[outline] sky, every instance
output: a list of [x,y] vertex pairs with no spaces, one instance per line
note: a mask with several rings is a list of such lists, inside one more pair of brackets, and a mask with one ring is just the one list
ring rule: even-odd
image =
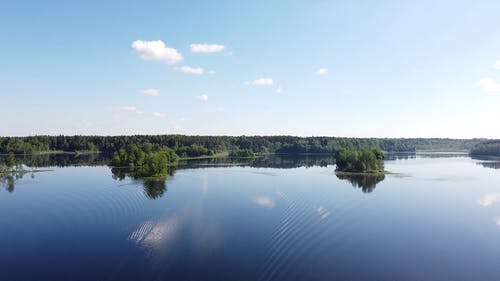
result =
[[0,136],[78,134],[87,135],[160,134],[219,135],[295,135],[302,136],[500,138],[500,1],[422,0],[418,1],[145,1],[0,1]]

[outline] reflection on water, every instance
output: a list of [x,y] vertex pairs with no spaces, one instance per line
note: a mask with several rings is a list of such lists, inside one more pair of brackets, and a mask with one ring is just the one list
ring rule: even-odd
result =
[[[190,169],[213,167],[239,167],[272,168],[285,169],[303,167],[325,167],[335,165],[335,160],[333,155],[267,155],[262,157],[244,159],[240,158],[228,158],[226,157],[180,161],[177,167],[169,169],[169,176],[174,174],[175,170]],[[108,154],[44,154],[36,155],[16,156],[16,164],[23,164],[30,168],[45,167],[68,167],[91,166],[101,166],[108,165],[111,161],[112,157]],[[160,198],[167,191],[166,179],[143,179],[135,177],[133,171],[121,168],[111,168],[114,179],[121,181],[128,177],[136,182],[140,182],[143,186],[145,195],[151,199]],[[361,188],[364,193],[373,192],[377,184],[385,179],[385,175],[337,175],[338,179],[347,180],[356,188]],[[388,153],[384,156],[387,161],[398,160],[405,160],[419,158],[439,158],[464,157],[465,153]],[[4,176],[0,180],[0,184],[5,186],[12,193],[16,181],[23,176],[19,174],[11,176]],[[500,162],[477,162],[485,167],[498,169],[500,166]],[[6,155],[0,155],[0,163],[6,162]],[[268,175],[274,175],[264,171],[256,171],[254,172]],[[481,160],[492,160],[490,158]]]
[[12,173],[0,175],[0,186],[4,186],[7,191],[11,193],[14,192],[16,182],[22,179],[24,178],[22,177],[28,176],[32,179],[36,178],[35,177],[34,173],[29,173],[12,172]]
[[5,187],[6,190],[11,193],[14,191],[15,183],[15,181],[22,177],[22,175],[1,175],[0,178],[0,185]]
[[500,193],[496,192],[497,193],[489,193],[484,195],[478,202],[481,206],[487,207],[500,202]]
[[372,175],[364,174],[336,174],[337,178],[349,181],[352,185],[353,187],[357,188],[361,188],[363,193],[369,193],[373,192],[377,184],[384,180],[386,175],[382,174],[376,174]]
[[416,158],[416,153],[385,153],[384,155],[384,159],[387,160],[391,161],[392,160],[405,160],[412,159]]
[[150,199],[156,199],[162,197],[167,190],[166,179],[159,178],[157,179],[147,179],[143,180],[143,184],[145,195]]
[[[180,160],[178,168],[181,169],[188,168],[223,167],[234,166],[264,168],[284,168],[313,167],[317,166],[324,167],[335,164],[334,155],[321,154],[317,155],[285,155],[273,154],[260,157],[244,159],[240,158],[232,158],[224,157],[203,159],[185,160]],[[34,155],[16,156],[16,163],[20,164],[24,164],[29,167],[66,167],[89,166],[101,166],[108,165],[112,159],[112,155],[108,154],[44,154],[40,155]],[[387,153],[384,159],[388,161],[397,160],[405,160],[419,158],[439,158],[462,157],[468,155],[463,153]],[[0,163],[5,163],[7,155],[0,155]],[[487,161],[492,159],[483,159]]]
[[[62,153],[60,154],[47,154],[25,155],[16,155],[15,159],[16,163],[21,163],[29,167],[50,167],[93,166],[102,166],[106,165],[112,161],[112,155],[106,154],[93,153],[89,154],[78,154]],[[0,163],[5,163],[8,155],[0,155]]]
[[[244,159],[240,158],[231,158],[225,157],[189,160],[181,160],[179,163],[179,168],[213,167],[242,166],[260,168],[287,168],[310,167],[318,166],[323,167],[335,164],[334,155],[323,154],[315,155],[285,155],[273,154],[260,157]],[[59,167],[82,166],[101,166],[108,165],[112,159],[112,155],[108,154],[66,154],[49,154],[16,156],[16,164],[22,163],[29,167]],[[405,160],[419,158],[445,158],[464,157],[468,155],[462,152],[455,153],[419,152],[417,153],[389,153],[385,154],[385,160]],[[497,160],[491,165],[487,164],[484,166],[498,167],[500,164],[499,158],[473,158],[481,160]],[[0,155],[0,163],[5,163],[8,155]]]
[[[25,280],[121,280],[332,280],[388,280],[500,280],[498,265],[500,258],[500,174],[495,170],[487,169],[466,157],[446,157],[403,155],[388,159],[387,168],[395,174],[381,175],[333,175],[334,163],[332,156],[307,156],[299,157],[271,156],[254,159],[211,159],[182,163],[175,172],[177,176],[166,179],[139,179],[126,169],[111,169],[107,166],[82,168],[102,160],[90,159],[90,163],[64,156],[64,162],[44,162],[56,166],[65,165],[76,166],[38,174],[32,188],[25,188],[31,174],[0,176],[0,248],[0,280],[18,281]],[[367,197],[363,192],[373,192],[376,186],[380,191]]]
[[[245,159],[224,157],[218,158],[181,161],[177,167],[169,169],[169,176],[173,175],[176,170],[215,167],[244,167],[285,169],[303,167],[325,167],[335,165],[334,155],[268,155],[261,157]],[[112,157],[108,154],[43,154],[41,155],[34,155],[16,156],[16,165],[24,165],[28,168],[53,167],[105,166],[109,164]],[[162,197],[167,190],[166,179],[143,179],[135,177],[131,170],[120,168],[111,168],[114,179],[121,181],[128,177],[134,181],[142,184],[147,198],[154,199]],[[373,192],[377,184],[385,179],[385,175],[344,175],[337,175],[338,179],[349,181],[354,187],[359,188],[365,193]],[[400,160],[406,160],[420,158],[456,158],[468,156],[464,153],[452,153],[420,152],[418,153],[388,153],[384,156],[387,161]],[[19,174],[6,175],[0,176],[0,186],[4,186],[10,192],[14,191],[15,183],[25,175]],[[498,157],[474,157],[477,164],[487,168],[500,169],[500,162]],[[6,162],[6,155],[0,155],[0,164]],[[256,174],[275,175],[265,171],[255,171]],[[453,176],[455,182],[464,180],[458,176]]]
[[273,208],[275,207],[275,203],[274,199],[268,196],[257,196],[253,198],[252,201],[259,206],[267,208]]
[[477,164],[487,168],[498,169],[500,169],[500,157],[496,156],[488,156],[482,155],[480,156],[472,156],[472,159],[479,160],[481,160],[477,162]]
[[[335,160],[333,155],[268,155],[260,157],[246,159],[242,158],[235,158],[223,157],[202,159],[184,160],[180,160],[178,168],[182,169],[187,168],[223,167],[232,166],[263,168],[287,168],[310,167],[318,166],[323,167],[335,164]],[[44,154],[40,155],[16,155],[16,163],[22,163],[29,167],[66,167],[89,166],[104,166],[109,164],[112,159],[112,155],[106,154]],[[0,163],[5,163],[8,155],[0,155]]]
[[162,197],[166,193],[167,189],[166,181],[169,176],[173,175],[174,171],[175,171],[174,167],[168,167],[168,175],[164,177],[155,177],[147,178],[137,177],[133,169],[112,167],[111,170],[112,174],[112,178],[119,181],[122,181],[128,177],[137,183],[141,183],[143,187],[145,196],[150,199],[157,199]]
[[184,161],[179,161],[179,168],[190,168],[223,167],[235,166],[242,167],[267,168],[275,168],[282,169],[304,167],[313,167],[317,166],[324,167],[335,164],[335,159],[333,155],[268,155],[260,157],[246,159],[242,158],[228,158],[224,157],[208,159],[203,159]]
[[478,162],[478,164],[484,167],[494,169],[500,169],[500,161],[480,161],[482,162]]
[[500,169],[500,162],[479,162],[479,164],[483,166],[483,167],[495,169]]

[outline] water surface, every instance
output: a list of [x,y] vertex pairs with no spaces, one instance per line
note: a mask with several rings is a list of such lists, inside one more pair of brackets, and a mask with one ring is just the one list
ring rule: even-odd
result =
[[[500,173],[498,161],[472,159],[464,155],[445,155],[390,156],[385,168],[396,174],[373,178],[340,178],[335,175],[332,157],[274,157],[255,160],[208,160],[185,163],[165,181],[136,181],[112,172],[103,160],[95,159],[89,162],[66,159],[62,162],[53,159],[31,160],[31,166],[51,166],[55,171],[14,178],[0,178],[0,280],[333,280],[500,280]],[[97,166],[84,166],[90,162]]]

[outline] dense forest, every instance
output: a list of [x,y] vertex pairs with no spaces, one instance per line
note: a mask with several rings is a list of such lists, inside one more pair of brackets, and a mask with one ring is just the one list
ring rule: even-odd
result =
[[250,158],[255,157],[255,153],[250,149],[240,149],[239,148],[229,151],[229,157],[242,158]]
[[500,141],[496,140],[490,140],[492,141],[487,141],[481,142],[477,144],[471,149],[470,154],[474,156],[500,156]]
[[171,149],[182,158],[191,157],[210,156],[220,153],[228,153],[232,151],[248,151],[259,154],[277,153],[282,154],[294,154],[305,153],[314,154],[327,153],[332,154],[342,148],[349,147],[359,149],[379,148],[388,152],[414,152],[418,150],[468,151],[483,140],[477,139],[437,139],[415,138],[411,139],[365,138],[310,137],[280,136],[197,136],[175,135],[143,135],[121,136],[62,136],[5,137],[0,137],[0,154],[6,154],[10,152],[17,154],[32,154],[52,152],[94,152],[113,153],[124,148],[128,153],[134,147],[150,144],[157,147],[167,147]]

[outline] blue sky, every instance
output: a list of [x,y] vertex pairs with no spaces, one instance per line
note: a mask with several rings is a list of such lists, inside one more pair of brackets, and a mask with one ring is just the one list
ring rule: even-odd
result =
[[500,1],[52,1],[3,1],[0,11],[0,96],[2,102],[0,135],[69,134],[93,134],[106,135],[131,134],[268,135],[284,134],[306,136],[316,135],[362,137],[442,137],[465,138],[479,137],[500,138]]

